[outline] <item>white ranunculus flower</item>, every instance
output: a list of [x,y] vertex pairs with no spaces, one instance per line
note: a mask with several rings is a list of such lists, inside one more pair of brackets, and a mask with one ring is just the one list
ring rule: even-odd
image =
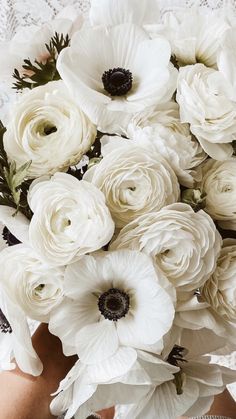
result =
[[173,12],[168,12],[164,14],[162,19],[164,26],[164,33],[171,45],[172,54],[176,57],[178,64],[181,66],[198,63],[202,63],[209,67],[217,68],[217,54],[219,49],[221,37],[229,26],[225,19],[215,11],[214,12],[200,8],[183,8],[185,9]]
[[14,160],[19,167],[28,161],[32,162],[29,168],[28,175],[31,178],[36,178],[45,174],[52,174],[58,171],[66,171],[70,165],[77,164],[84,154],[90,147],[94,141],[96,136],[96,128],[84,114],[71,98],[66,87],[62,81],[55,81],[36,88],[20,96],[19,100],[14,106],[11,111],[11,117],[7,126],[7,130],[4,135],[4,147],[10,160]]
[[0,43],[0,53],[3,58],[0,63],[0,79],[8,82],[9,86],[11,86],[14,80],[12,76],[13,71],[16,67],[22,75],[25,71],[22,66],[24,59],[30,59],[33,63],[35,59],[40,62],[44,62],[50,56],[45,44],[49,44],[50,40],[55,34],[55,33],[72,36],[72,34],[79,30],[82,26],[83,18],[81,14],[78,14],[73,6],[68,6],[61,11],[53,20],[46,22],[43,26],[33,25],[28,26],[17,31],[17,32],[10,41]]
[[179,107],[175,102],[171,102],[164,105],[136,115],[129,124],[127,132],[129,137],[133,139],[135,143],[148,149],[158,153],[167,160],[172,168],[175,172],[181,184],[188,187],[193,187],[194,181],[196,174],[195,167],[205,160],[207,156],[195,138],[191,134],[188,124],[181,123],[179,117]]
[[235,280],[236,264],[236,239],[227,239],[223,241],[223,246],[217,262],[217,266],[214,272],[201,289],[201,294],[204,300],[208,302],[217,313],[229,321],[236,322],[236,284]]
[[[11,360],[15,359],[18,366],[23,372],[36,376],[41,375],[43,368],[43,366],[36,352],[33,347],[31,339],[30,331],[25,314],[19,305],[20,304],[15,303],[9,294],[5,292],[5,287],[2,286],[2,280],[0,286],[0,349],[0,370],[9,370],[16,367],[15,362]],[[10,264],[16,271],[16,267],[11,258]],[[12,279],[9,276],[8,281]]]
[[198,186],[207,194],[206,199],[206,205],[205,210],[210,214],[213,219],[219,220],[223,228],[225,223],[226,223],[228,229],[236,230],[236,216],[235,212],[236,200],[236,160],[217,161],[210,159],[202,167],[202,179]]
[[31,245],[42,259],[53,265],[64,265],[77,259],[82,255],[89,252],[97,250],[108,243],[112,237],[114,230],[114,224],[109,211],[105,203],[105,198],[101,191],[93,185],[83,180],[79,181],[74,177],[68,174],[62,173],[57,173],[49,179],[43,177],[32,184],[28,194],[28,202],[34,214],[29,226],[29,238]]
[[177,178],[170,166],[158,153],[151,150],[145,150],[138,145],[134,145],[132,141],[120,138],[108,137],[103,137],[101,151],[104,158],[99,163],[88,170],[84,175],[84,179],[92,183],[104,193],[107,205],[118,228],[122,227],[140,215],[159,210],[164,206],[175,202],[179,200],[179,186]]
[[166,39],[162,37],[152,40],[142,28],[133,24],[127,23],[110,27],[100,26],[80,31],[72,37],[71,46],[61,52],[57,62],[58,71],[79,105],[82,109],[101,131],[107,132],[106,125],[112,123],[114,130],[123,125],[128,113],[134,113],[142,110],[149,106],[170,100],[176,88],[177,71],[170,62],[170,46]]
[[[230,322],[227,320],[213,309],[210,304],[203,299],[200,294],[198,295],[188,292],[180,295],[177,304],[174,325],[183,329],[188,339],[185,338],[185,342],[196,342],[196,347],[202,341],[202,347],[205,347],[205,354],[209,351],[212,345],[211,351],[214,350],[225,347],[226,342],[233,345],[235,348],[236,341],[235,324]],[[208,343],[208,339],[212,338],[213,342]]]
[[153,23],[157,23],[160,17],[159,9],[157,0],[144,0],[140,2],[140,0],[91,0],[90,16],[90,20],[92,25],[116,25],[128,22],[133,23],[140,25],[148,24]]
[[143,251],[154,258],[155,262],[162,270],[175,287],[180,291],[188,291],[195,290],[202,285],[213,272],[216,265],[216,260],[220,251],[221,245],[221,238],[211,218],[202,210],[196,213],[192,209],[189,205],[178,203],[162,208],[160,211],[147,214],[137,218],[122,229],[114,242],[110,246],[111,250],[129,248],[135,250]]
[[36,253],[30,248],[22,244],[19,244],[5,249],[0,253],[1,269],[1,274],[0,283],[4,290],[16,305],[18,304],[27,316],[33,319],[43,322],[48,322],[50,313],[53,308],[60,304],[63,298],[63,291],[64,269],[63,267],[52,268],[46,264],[40,261]]
[[[101,252],[96,255],[83,257],[75,263],[68,266],[65,272],[65,292],[66,300],[51,313],[49,325],[50,331],[61,339],[65,355],[69,355],[77,353],[82,363],[89,364],[95,364],[103,362],[113,362],[122,347],[126,356],[123,362],[130,363],[130,358],[134,359],[137,348],[149,350],[151,345],[157,344],[169,330],[172,324],[175,311],[172,300],[162,286],[162,279],[163,273],[155,270],[151,258],[139,252],[126,250],[111,252]],[[65,327],[65,323],[69,323],[70,327]]]
[[230,143],[236,139],[236,105],[231,99],[231,92],[232,88],[222,73],[211,68],[208,68],[201,63],[181,68],[179,72],[177,92],[177,101],[180,107],[180,118],[182,123],[189,122],[192,133],[196,136],[205,152],[217,160],[224,160],[230,157],[233,153],[233,149]]

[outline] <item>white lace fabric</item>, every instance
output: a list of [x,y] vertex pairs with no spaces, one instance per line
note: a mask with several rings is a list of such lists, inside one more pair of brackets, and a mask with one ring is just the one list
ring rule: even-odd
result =
[[47,21],[52,19],[60,12],[62,8],[72,4],[77,10],[83,13],[88,12],[90,5],[90,0],[0,0],[0,40],[9,40],[16,32],[18,28],[26,27],[32,25],[40,26]]

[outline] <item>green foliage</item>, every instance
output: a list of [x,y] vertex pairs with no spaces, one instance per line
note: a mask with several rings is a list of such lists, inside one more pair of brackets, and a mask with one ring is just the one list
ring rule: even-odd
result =
[[198,212],[200,210],[205,208],[206,204],[206,200],[207,194],[199,189],[186,189],[182,192],[181,196],[181,200],[182,202],[191,206],[195,212]]
[[101,143],[100,141],[104,134],[98,131],[97,134],[96,138],[90,149],[87,151],[86,155],[89,159],[89,164],[84,166],[80,169],[78,169],[75,167],[70,167],[67,173],[75,177],[79,180],[82,180],[85,173],[88,169],[90,167],[94,164],[99,163],[101,160]]
[[16,163],[14,162],[9,163],[7,157],[4,147],[3,141],[3,137],[6,130],[0,120],[0,205],[4,205],[9,206],[15,209],[17,214],[18,211],[20,211],[30,219],[32,215],[31,211],[28,205],[27,198],[27,194],[31,181],[26,180],[29,167],[32,162],[27,162],[20,167],[16,169]]
[[44,62],[40,62],[36,59],[33,64],[30,59],[25,59],[22,66],[25,72],[22,76],[17,69],[14,69],[13,78],[17,81],[13,85],[13,89],[21,90],[25,88],[32,88],[43,85],[51,81],[58,80],[61,78],[56,68],[56,64],[59,53],[65,48],[69,46],[70,42],[69,36],[61,34],[60,35],[56,32],[54,36],[50,40],[49,44],[44,44],[48,52],[48,58],[46,58]]

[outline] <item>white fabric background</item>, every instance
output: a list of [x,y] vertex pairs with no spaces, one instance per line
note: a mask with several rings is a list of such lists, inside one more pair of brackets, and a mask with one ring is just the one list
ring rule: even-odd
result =
[[[35,24],[39,26],[45,22],[52,19],[62,8],[68,5],[74,5],[77,10],[87,14],[90,4],[90,0],[0,0],[0,41],[5,41],[10,40],[16,31],[20,28]],[[171,10],[182,7],[191,7],[193,6],[204,7],[212,9],[221,9],[225,7],[230,8],[236,17],[236,0],[159,0],[161,12],[163,13],[167,10]],[[0,119],[3,119],[6,114],[11,103],[14,99],[14,91],[7,89],[5,85],[0,80]],[[236,370],[236,351],[231,355],[226,357],[222,356],[217,358],[218,361]],[[236,384],[229,387],[236,400]],[[36,324],[31,323],[32,331]],[[0,56],[0,60],[5,58]]]

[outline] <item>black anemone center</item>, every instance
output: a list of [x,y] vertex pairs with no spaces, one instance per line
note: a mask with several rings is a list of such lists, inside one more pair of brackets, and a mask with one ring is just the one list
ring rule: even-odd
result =
[[107,92],[113,96],[122,96],[128,93],[132,87],[132,83],[133,79],[132,77],[132,73],[128,70],[118,67],[119,68],[109,69],[110,70],[104,72],[102,76],[102,80],[104,87],[104,88]]
[[130,303],[129,295],[124,292],[120,290],[115,288],[112,288],[100,295],[98,302],[98,306],[101,313],[105,318],[111,320],[116,321],[121,318],[126,316],[125,315],[128,313],[129,309]]
[[175,366],[179,366],[178,363],[181,362],[187,362],[184,358],[185,353],[186,355],[186,350],[185,348],[178,345],[174,345],[174,346],[169,355],[167,359],[167,362],[172,365]]
[[8,246],[12,246],[20,243],[20,241],[10,232],[6,226],[3,229],[2,234],[3,238],[8,245]]
[[9,323],[7,319],[3,313],[1,309],[0,310],[0,332],[5,333],[12,333],[12,329],[10,324]]

